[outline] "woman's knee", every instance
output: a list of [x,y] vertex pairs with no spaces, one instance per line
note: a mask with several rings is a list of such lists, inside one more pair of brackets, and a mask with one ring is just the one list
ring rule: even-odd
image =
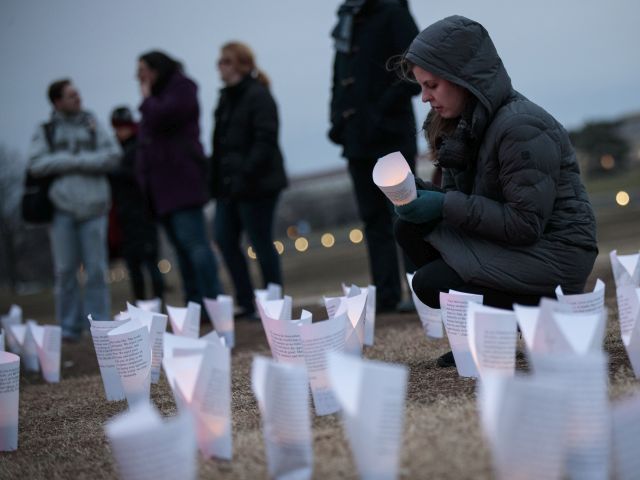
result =
[[440,308],[440,303],[439,299],[441,290],[435,283],[433,273],[429,270],[428,265],[419,269],[418,269],[414,275],[412,282],[412,286],[413,290],[422,303],[432,308]]

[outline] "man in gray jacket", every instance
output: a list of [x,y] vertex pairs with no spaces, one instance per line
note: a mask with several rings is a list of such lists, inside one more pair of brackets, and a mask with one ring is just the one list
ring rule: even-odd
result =
[[[62,328],[63,338],[71,341],[79,339],[90,313],[94,319],[105,320],[110,319],[110,295],[106,280],[107,268],[107,216],[110,205],[110,191],[106,173],[117,165],[121,156],[121,150],[118,144],[98,123],[93,115],[82,110],[80,94],[70,80],[64,79],[52,83],[49,88],[48,95],[54,109],[50,121],[37,127],[30,145],[28,171],[35,177],[55,176],[49,189],[49,197],[55,209],[50,229],[50,235],[55,273],[55,292],[56,316]],[[78,271],[82,267],[84,275],[84,300],[78,280]]]

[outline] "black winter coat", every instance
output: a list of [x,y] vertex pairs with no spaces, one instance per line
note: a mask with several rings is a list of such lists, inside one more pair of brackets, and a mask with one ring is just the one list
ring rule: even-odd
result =
[[329,137],[335,143],[343,146],[343,157],[351,159],[380,157],[394,151],[401,151],[413,157],[416,153],[416,127],[411,98],[420,91],[416,85],[400,80],[397,74],[386,67],[390,58],[404,53],[411,41],[418,33],[417,27],[406,6],[396,3],[373,0],[368,2],[354,19],[351,51],[347,53],[336,52],[334,62]]
[[211,193],[214,198],[228,198],[238,200],[250,200],[268,197],[276,194],[287,186],[287,178],[285,173],[282,154],[278,144],[279,121],[276,104],[268,88],[252,77],[247,75],[239,84],[221,89],[219,102],[214,114],[215,126],[212,139],[213,147],[211,177]]
[[597,255],[595,216],[581,180],[575,154],[565,130],[550,114],[514,90],[509,77],[486,30],[478,23],[460,16],[453,16],[436,23],[421,32],[411,45],[406,57],[409,61],[438,76],[463,87],[476,97],[477,103],[470,122],[472,134],[476,145],[474,158],[468,158],[467,169],[444,168],[443,187],[446,192],[443,207],[443,220],[426,239],[442,254],[444,259],[466,282],[510,292],[553,295],[558,284],[568,293],[581,292]]

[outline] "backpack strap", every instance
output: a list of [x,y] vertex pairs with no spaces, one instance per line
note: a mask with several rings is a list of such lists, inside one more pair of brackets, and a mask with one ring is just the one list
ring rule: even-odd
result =
[[44,131],[46,141],[50,152],[53,153],[55,150],[54,138],[55,126],[55,122],[52,121],[41,124]]

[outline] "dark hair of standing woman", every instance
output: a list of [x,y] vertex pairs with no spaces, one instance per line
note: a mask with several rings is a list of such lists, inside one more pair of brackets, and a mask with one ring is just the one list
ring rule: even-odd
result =
[[175,72],[182,72],[183,68],[181,63],[160,51],[150,51],[140,56],[139,60],[147,64],[148,67],[157,73],[157,79],[153,84],[151,88],[152,95],[157,95],[162,92],[162,91]]

